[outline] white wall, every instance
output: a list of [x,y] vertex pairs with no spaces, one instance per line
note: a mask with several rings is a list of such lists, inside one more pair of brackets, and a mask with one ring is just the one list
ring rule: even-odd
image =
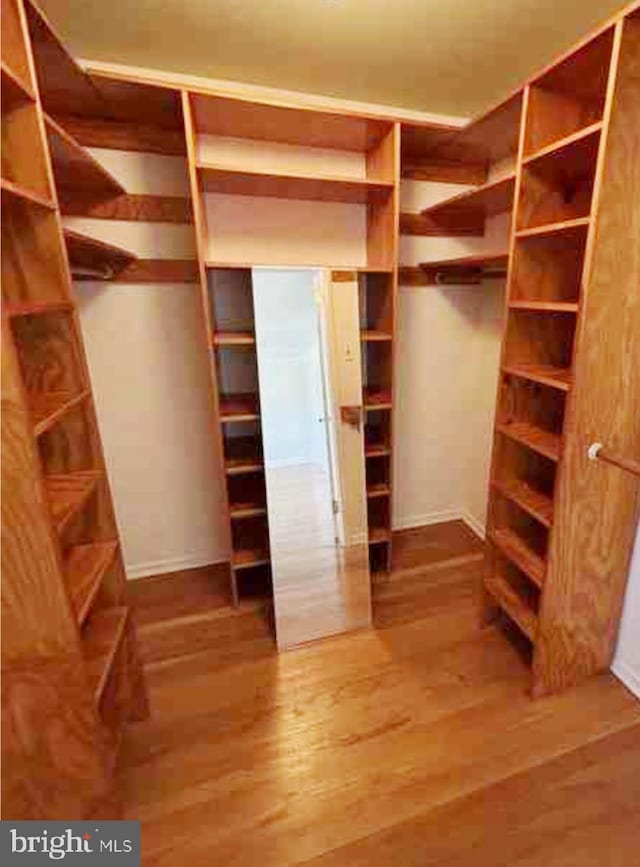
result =
[[639,523],[626,593],[625,602],[616,652],[612,668],[614,672],[634,694],[640,698],[640,523]]
[[[150,284],[136,285],[76,282],[76,291],[104,449],[129,578],[223,560],[226,555],[220,514],[221,486],[216,467],[212,423],[209,411],[207,358],[201,327],[198,286],[194,284]],[[195,257],[192,226],[67,219],[65,223],[107,241],[118,243],[147,258]],[[188,194],[185,160],[181,158],[95,149],[92,153],[117,176],[131,193]]]

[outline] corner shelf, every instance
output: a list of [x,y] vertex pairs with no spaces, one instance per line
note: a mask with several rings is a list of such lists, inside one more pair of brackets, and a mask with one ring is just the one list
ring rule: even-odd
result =
[[122,248],[98,240],[89,236],[64,228],[64,238],[66,245],[72,274],[77,279],[94,279],[109,280],[138,258],[134,254]]
[[29,395],[29,403],[34,426],[34,435],[38,437],[52,427],[69,412],[90,396],[90,390],[86,389],[76,394],[65,392],[53,392],[34,395]]
[[523,165],[529,165],[552,155],[559,154],[579,143],[594,136],[599,136],[603,127],[603,121],[598,121],[562,138],[552,142],[523,158]]
[[498,422],[495,429],[502,434],[524,445],[555,462],[559,462],[561,449],[561,436],[551,432],[525,421],[512,421],[510,422]]
[[448,228],[464,227],[475,227],[482,232],[486,217],[509,211],[513,206],[515,183],[515,173],[511,173],[500,179],[488,182],[478,187],[468,190],[422,210],[420,215]]
[[532,580],[539,589],[543,587],[546,566],[544,559],[534,551],[514,532],[508,529],[499,529],[489,535],[490,540],[502,553],[508,559]]
[[105,574],[114,561],[118,548],[118,544],[115,540],[111,542],[97,542],[72,546],[65,562],[65,574],[71,601],[79,626],[82,626],[87,617]]
[[88,622],[83,638],[83,650],[89,683],[93,693],[94,703],[98,707],[103,694],[117,655],[118,650],[124,637],[128,618],[128,609],[124,607],[116,607],[95,612]]
[[90,201],[115,197],[125,193],[124,187],[82,146],[52,118],[45,113],[44,118],[50,153],[59,198],[64,204],[65,192],[82,192],[83,197]]
[[25,203],[29,205],[34,205],[40,208],[50,211],[55,211],[55,205],[53,201],[7,179],[3,178],[0,181],[0,187],[4,204],[5,194],[9,201],[16,201]]
[[98,471],[80,471],[66,474],[53,474],[45,477],[45,487],[55,531],[60,535],[65,531],[71,522],[84,507],[87,501],[96,489],[97,483],[101,475]]
[[12,110],[22,104],[27,103],[35,103],[35,96],[32,91],[14,72],[3,59],[0,63],[2,108],[3,114]]
[[210,193],[318,201],[364,204],[387,197],[394,188],[393,181],[374,180],[363,178],[351,178],[339,176],[305,175],[290,173],[250,170],[209,163],[198,163],[197,168],[201,178],[204,191]]

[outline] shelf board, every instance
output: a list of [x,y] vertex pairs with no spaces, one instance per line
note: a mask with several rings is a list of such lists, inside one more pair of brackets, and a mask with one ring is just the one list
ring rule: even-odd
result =
[[16,201],[32,205],[51,211],[55,211],[55,204],[51,199],[31,191],[26,188],[7,179],[3,178],[0,181],[3,202],[6,195],[9,201]]
[[[351,271],[366,274],[388,274],[393,273],[395,266],[391,264],[387,265],[361,265],[343,264],[337,265],[321,262],[307,263],[303,266],[308,269],[328,268],[332,271]],[[209,270],[220,269],[241,269],[239,270],[258,268],[275,269],[288,269],[292,267],[290,262],[234,262],[210,259],[205,261],[205,268]]]
[[267,508],[264,503],[248,502],[236,502],[229,505],[229,513],[232,520],[239,520],[261,516],[267,514]]
[[1,92],[3,113],[10,111],[22,104],[35,102],[35,96],[32,91],[16,74],[5,61],[0,61]]
[[503,423],[497,423],[496,430],[502,434],[526,446],[532,450],[555,462],[559,461],[561,450],[561,436],[551,432],[525,421],[512,421]]
[[370,444],[365,444],[365,458],[374,458],[392,455],[392,450],[389,445],[382,443],[374,443]]
[[115,197],[125,193],[124,187],[81,145],[53,119],[45,113],[44,118],[55,180],[62,206],[66,192],[82,195],[88,202]]
[[118,549],[118,541],[110,541],[76,545],[72,546],[65,560],[65,571],[66,581],[72,605],[79,625],[82,626],[87,617],[105,574],[112,564]]
[[583,141],[600,135],[603,127],[603,121],[598,121],[571,134],[549,144],[528,155],[523,158],[523,165],[529,165],[543,159],[548,156],[559,154]]
[[220,417],[223,422],[238,422],[259,419],[259,406],[257,394],[245,393],[238,394],[231,394],[220,397]]
[[368,544],[370,545],[388,543],[391,541],[391,530],[384,527],[375,527],[373,528],[369,528],[368,537]]
[[555,234],[572,231],[588,227],[590,222],[590,216],[573,219],[519,230],[515,232],[516,238],[525,238]]
[[264,472],[264,465],[262,459],[247,459],[229,459],[225,460],[225,473],[229,476],[233,476],[260,472]]
[[483,277],[494,275],[505,275],[508,263],[508,252],[503,252],[480,254],[430,262],[421,262],[418,267],[423,272],[428,283],[438,284],[444,280],[454,283],[456,279],[478,281]]
[[508,211],[513,207],[515,184],[515,173],[511,173],[498,180],[488,182],[476,188],[468,190],[422,210],[421,216],[449,228],[473,226],[481,230],[487,217]]
[[377,484],[373,484],[367,485],[366,492],[368,499],[371,499],[383,497],[387,497],[391,495],[391,486],[387,483],[379,483]]
[[531,609],[527,603],[522,600],[518,594],[504,579],[492,577],[485,580],[485,586],[489,593],[503,610],[516,624],[532,642],[535,642],[538,622],[537,615]]
[[268,552],[264,549],[260,548],[247,548],[233,551],[232,556],[232,567],[234,571],[238,571],[269,564],[270,560]]
[[363,329],[360,333],[362,342],[390,342],[393,338],[391,333],[386,331],[371,329]]
[[303,175],[290,173],[249,170],[208,163],[199,163],[198,169],[205,192],[249,196],[364,204],[386,197],[394,187],[393,182],[360,178],[347,178],[339,176]]
[[455,219],[451,224],[425,216],[421,213],[405,212],[400,212],[400,234],[406,236],[429,237],[482,237],[484,233],[484,223],[479,221],[476,214],[460,212],[456,213]]
[[101,474],[97,471],[79,471],[74,473],[62,474],[53,474],[45,477],[45,486],[54,528],[59,535],[63,533],[72,521],[84,507],[87,501],[94,491]]
[[138,258],[134,254],[124,249],[98,240],[89,236],[64,228],[64,237],[67,249],[71,270],[74,277],[109,280]]
[[115,661],[120,644],[124,637],[128,616],[128,609],[124,607],[117,607],[94,612],[87,624],[82,642],[89,684],[92,690],[95,706],[99,705],[107,682]]
[[548,365],[506,363],[502,368],[504,373],[552,387],[565,392],[570,389],[571,381],[571,370],[566,368],[561,368]]
[[3,303],[2,311],[5,316],[11,318],[16,318],[25,316],[44,315],[60,312],[68,312],[74,309],[74,304],[70,301],[61,301],[55,302],[43,301],[28,302],[8,303]]
[[540,312],[577,313],[579,308],[579,303],[571,301],[523,300],[514,300],[509,302],[510,309]]
[[501,552],[508,559],[532,580],[537,587],[542,588],[544,581],[546,567],[545,560],[534,551],[514,532],[508,529],[499,529],[490,534],[489,539]]
[[225,443],[225,473],[230,476],[264,471],[264,464],[259,443],[254,437],[235,437]]
[[528,483],[514,479],[509,481],[493,480],[490,485],[502,495],[513,502],[549,529],[553,519],[553,502],[551,498],[530,486]]
[[90,391],[86,389],[76,394],[68,392],[55,392],[33,395],[29,395],[29,404],[34,427],[34,435],[38,437],[56,424],[65,414],[73,409],[90,396]]
[[363,405],[365,411],[388,410],[392,409],[392,399],[390,390],[376,388],[372,387],[368,387],[363,390]]
[[251,332],[215,332],[213,340],[214,346],[253,346],[256,342],[255,333]]

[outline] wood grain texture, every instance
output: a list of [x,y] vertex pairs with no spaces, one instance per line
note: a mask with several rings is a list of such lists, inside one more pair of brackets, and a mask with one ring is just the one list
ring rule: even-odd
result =
[[598,170],[596,214],[588,243],[583,302],[579,321],[574,378],[575,384],[569,403],[564,457],[557,486],[555,518],[549,558],[549,575],[543,599],[541,630],[534,667],[536,692],[560,690],[609,665],[612,656],[638,514],[638,481],[618,469],[587,460],[587,446],[595,440],[632,459],[640,457],[640,344],[636,336],[640,333],[640,169],[636,157],[640,144],[640,22],[629,19],[621,26],[619,60],[609,90],[609,124]]
[[484,220],[479,220],[476,213],[458,214],[454,221],[437,221],[423,214],[408,212],[400,212],[400,234],[412,236],[439,237],[481,237],[484,233]]
[[517,651],[496,628],[480,629],[475,604],[483,545],[459,522],[396,535],[395,571],[373,584],[376,628],[277,656],[262,607],[201,609],[201,584],[195,585],[195,613],[188,615],[189,583],[179,579],[174,592],[182,612],[171,618],[169,601],[140,631],[156,713],[154,718],[128,731],[124,745],[121,779],[126,799],[125,816],[142,820],[143,863],[160,867],[182,857],[195,867],[216,860],[237,867],[259,863],[266,867],[384,865],[537,865],[542,851],[554,867],[566,864],[567,846],[589,859],[589,841],[597,845],[593,858],[576,864],[626,866],[635,851],[638,796],[637,775],[639,704],[610,676],[599,678],[571,693],[533,704],[526,694],[527,668]]
[[83,117],[66,113],[56,114],[56,119],[82,146],[181,156],[186,155],[183,131],[168,129],[148,123],[105,119],[99,115],[92,117]]
[[99,219],[184,224],[189,224],[193,221],[190,199],[186,197],[143,194],[121,194],[102,202],[96,202],[90,197],[81,192],[65,192],[60,201],[61,210],[64,215],[73,216],[83,216]]
[[113,276],[112,281],[119,283],[194,283],[198,282],[198,264],[196,260],[188,259],[137,259]]

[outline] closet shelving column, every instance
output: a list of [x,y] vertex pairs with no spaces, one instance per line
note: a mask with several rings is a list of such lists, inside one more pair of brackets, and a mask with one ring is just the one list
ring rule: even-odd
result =
[[[123,725],[130,717],[140,718],[147,714],[146,693],[136,652],[135,634],[124,595],[124,572],[66,256],[55,189],[24,9],[20,0],[2,0],[2,302],[3,356],[3,693],[9,719],[19,720],[23,738],[14,737],[9,722],[3,740],[3,803],[5,817],[64,818],[69,816],[113,815],[109,781]],[[74,758],[67,769],[60,770],[57,748]]]
[[[539,635],[553,628],[554,612],[549,604],[563,578],[548,567],[554,551],[562,547],[565,528],[556,518],[558,478],[569,471],[564,465],[565,451],[575,435],[570,419],[575,371],[580,366],[583,347],[575,342],[578,322],[583,320],[590,258],[596,244],[595,225],[615,77],[618,38],[612,26],[532,81],[525,91],[525,116],[521,138],[516,189],[516,219],[511,243],[506,328],[503,342],[488,516],[488,567],[485,581],[488,614],[496,604],[525,635],[533,651],[534,691],[540,693],[552,687],[547,675],[539,670]],[[575,650],[567,646],[565,651],[569,657]]]

